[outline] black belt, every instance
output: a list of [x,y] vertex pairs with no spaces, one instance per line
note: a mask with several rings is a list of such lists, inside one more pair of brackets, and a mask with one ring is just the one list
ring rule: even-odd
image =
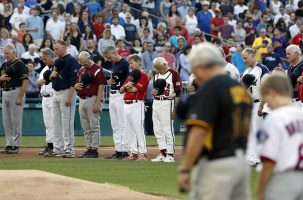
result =
[[88,96],[78,96],[82,99],[87,99],[92,97],[96,95],[90,95]]
[[[222,158],[231,157],[232,157],[236,155],[236,151],[241,150],[243,149],[232,149],[230,150],[224,150],[217,152],[210,153],[210,154],[206,156],[208,159],[209,160],[213,160]],[[244,154],[244,149],[243,152]]]
[[112,94],[116,94],[120,91],[116,90],[111,90],[110,93]]
[[3,91],[11,91],[16,89],[16,87],[12,87],[8,88],[3,88]]
[[161,96],[155,96],[154,99],[157,100],[174,100],[174,98],[170,98]]
[[261,101],[258,99],[257,99],[253,101],[253,103],[257,103]]
[[47,94],[49,95],[43,95],[41,96],[48,98],[46,97],[51,97],[53,95]]
[[139,102],[137,101],[142,101],[140,100],[124,100],[125,105],[126,104],[131,104]]

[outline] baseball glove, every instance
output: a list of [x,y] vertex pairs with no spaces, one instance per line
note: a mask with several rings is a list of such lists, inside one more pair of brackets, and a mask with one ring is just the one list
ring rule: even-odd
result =
[[52,72],[51,70],[46,70],[43,74],[43,78],[45,81],[45,85],[48,85],[50,83],[50,79],[49,78]]
[[65,63],[64,59],[60,58],[57,58],[54,63],[54,67],[55,71],[59,73],[63,68],[65,64]]
[[134,85],[140,80],[141,76],[141,71],[139,70],[133,70],[130,72],[130,76],[131,78],[130,82],[134,83],[132,84]]
[[153,84],[154,88],[154,89],[158,89],[158,94],[156,95],[163,95],[165,90],[166,84],[166,80],[164,79],[158,79],[156,80],[155,80]]
[[248,88],[253,85],[255,85],[257,80],[256,79],[254,75],[252,74],[247,74],[242,77],[242,82],[245,87]]
[[90,74],[86,73],[82,75],[81,78],[80,82],[82,83],[83,87],[84,88],[85,88],[92,82],[93,78],[94,77]]

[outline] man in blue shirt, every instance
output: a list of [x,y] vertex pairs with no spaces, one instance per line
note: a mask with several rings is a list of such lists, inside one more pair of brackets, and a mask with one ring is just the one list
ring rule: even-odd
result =
[[278,67],[282,67],[281,59],[280,58],[278,54],[274,52],[273,46],[270,42],[269,44],[268,42],[267,47],[268,54],[263,57],[262,60],[262,64],[263,64],[270,70],[268,71],[272,71],[274,68]]
[[144,52],[141,57],[142,57],[142,67],[145,72],[149,73],[150,70],[153,69],[153,60],[159,56],[158,53],[154,51],[154,48],[153,43],[149,42],[147,44],[147,51]]
[[96,2],[96,0],[90,0],[89,2],[85,3],[85,7],[86,5],[89,9],[89,15],[92,16],[95,14],[100,12],[101,11],[101,7],[100,3]]
[[122,26],[126,25],[125,24],[125,22],[123,18],[119,17],[119,9],[116,7],[112,9],[112,16],[108,17],[107,22],[108,23],[112,24],[113,17],[118,17],[118,24]]
[[198,27],[202,32],[207,33],[205,34],[205,38],[209,41],[211,40],[211,37],[212,36],[206,34],[210,34],[211,34],[211,27],[210,22],[212,18],[212,14],[209,11],[209,2],[207,1],[203,1],[202,4],[202,10],[197,13]]
[[30,11],[31,11],[31,16],[29,16],[26,20],[26,24],[27,30],[31,35],[33,38],[34,42],[36,45],[36,46],[40,47],[43,39],[44,33],[44,24],[42,19],[39,15],[41,11],[41,10],[40,6],[36,5],[37,6],[33,6]]
[[244,48],[244,45],[242,44],[237,44],[237,50],[234,54],[233,52],[231,59],[232,59],[232,62],[236,67],[239,71],[240,73],[240,75],[242,75],[245,69],[245,65],[243,60],[242,55],[241,55]]
[[75,154],[73,146],[74,144],[74,122],[76,103],[76,96],[74,90],[74,86],[78,71],[79,71],[79,64],[76,59],[67,53],[66,46],[65,42],[61,40],[53,44],[54,52],[60,58],[57,58],[52,68],[52,72],[50,76],[50,80],[52,81],[52,86],[54,90],[53,95],[52,109],[53,119],[53,133],[54,139],[53,144],[54,148],[52,152],[45,155],[47,156],[53,156],[71,158],[75,157]]

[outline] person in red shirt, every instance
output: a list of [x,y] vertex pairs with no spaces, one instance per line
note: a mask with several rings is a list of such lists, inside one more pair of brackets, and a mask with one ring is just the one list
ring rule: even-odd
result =
[[[176,26],[180,26],[181,28],[181,35],[187,40],[189,38],[189,34],[187,29],[182,23],[181,19],[177,18],[176,21]],[[169,30],[169,36],[171,36],[175,35],[175,27],[171,27]]]
[[122,39],[118,39],[116,42],[116,48],[118,49],[117,52],[121,57],[126,58],[130,55],[131,55],[131,51],[129,49],[125,49],[125,44],[123,40]]
[[162,57],[166,59],[168,63],[168,66],[171,68],[175,69],[176,65],[175,66],[176,62],[175,57],[171,52],[170,54],[171,45],[168,41],[166,44],[165,42],[164,51],[161,53],[160,57]]
[[131,70],[130,74],[124,84],[120,89],[120,93],[124,93],[124,119],[125,129],[127,136],[129,147],[130,153],[129,160],[146,160],[146,152],[147,154],[146,146],[146,142],[143,125],[144,123],[145,110],[144,109],[144,100],[145,100],[149,82],[148,74],[143,71],[141,66],[142,58],[136,54],[129,56],[128,59]]
[[212,32],[213,38],[214,36],[217,37],[218,35],[219,27],[224,24],[224,21],[222,17],[221,16],[221,10],[217,8],[215,10],[215,17],[210,21],[211,25]]
[[198,28],[197,28],[193,31],[193,35],[188,38],[187,41],[187,45],[193,45],[197,42],[194,41],[196,41],[196,37],[199,37],[201,41],[202,42],[206,41],[205,40],[204,36],[200,29]]
[[80,98],[79,103],[79,109],[80,119],[81,125],[84,131],[84,135],[86,140],[86,151],[78,158],[98,158],[98,150],[100,138],[100,112],[101,104],[103,100],[103,95],[104,87],[106,83],[106,79],[103,72],[103,69],[98,65],[93,62],[92,57],[90,53],[86,51],[82,51],[78,57],[79,62],[83,67],[79,71],[75,86],[74,87],[77,93]]
[[300,32],[298,34],[294,36],[292,40],[292,44],[299,45],[300,45],[301,41],[301,39],[303,36],[303,24],[300,24],[299,28]]
[[99,40],[103,33],[105,29],[105,26],[103,22],[103,17],[102,19],[101,15],[98,14],[94,16],[94,22],[93,24],[94,32],[97,38],[97,40]]

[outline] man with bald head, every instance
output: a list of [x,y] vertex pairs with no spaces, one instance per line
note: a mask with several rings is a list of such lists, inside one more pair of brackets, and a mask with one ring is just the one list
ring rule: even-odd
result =
[[83,158],[98,158],[98,150],[100,138],[100,112],[101,104],[103,101],[103,97],[104,85],[106,84],[106,80],[104,75],[103,70],[100,66],[94,63],[90,53],[86,51],[82,51],[77,58],[79,62],[82,66],[80,70],[74,87],[76,91],[78,96],[80,97],[79,106],[80,121],[83,129],[86,140],[86,150],[83,154],[78,157]]

